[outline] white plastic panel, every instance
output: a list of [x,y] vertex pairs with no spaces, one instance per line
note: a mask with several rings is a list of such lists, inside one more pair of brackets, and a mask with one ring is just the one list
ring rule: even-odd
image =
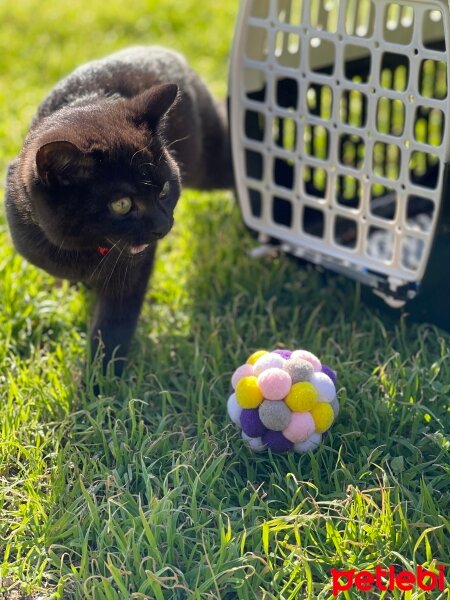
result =
[[449,45],[449,7],[444,1],[332,0],[249,0],[242,2],[233,51],[230,85],[232,142],[238,194],[245,223],[257,232],[281,241],[287,250],[349,274],[368,271],[386,276],[394,288],[407,282],[420,282],[426,267],[442,199],[444,167],[449,151],[447,50]]

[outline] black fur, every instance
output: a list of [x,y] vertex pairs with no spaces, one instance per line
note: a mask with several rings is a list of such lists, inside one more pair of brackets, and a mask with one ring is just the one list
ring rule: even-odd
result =
[[[157,241],[169,232],[173,224],[173,213],[183,185],[204,189],[233,186],[231,161],[224,107],[217,105],[200,79],[189,67],[181,55],[158,47],[138,47],[125,50],[82,66],[61,81],[41,104],[18,158],[12,162],[8,170],[6,202],[7,216],[15,247],[29,261],[57,277],[84,282],[96,290],[97,298],[92,327],[91,344],[95,353],[100,337],[104,344],[104,365],[118,347],[118,358],[125,358],[134,332],[154,260]],[[131,198],[133,207],[127,215],[119,215],[111,210],[111,203],[122,198]],[[123,360],[116,361],[116,371],[121,372]]]

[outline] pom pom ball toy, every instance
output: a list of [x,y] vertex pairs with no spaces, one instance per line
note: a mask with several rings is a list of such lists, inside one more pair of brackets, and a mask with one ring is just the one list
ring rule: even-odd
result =
[[267,449],[277,452],[293,451],[301,453],[316,449],[322,441],[322,436],[331,426],[338,415],[339,406],[336,394],[337,377],[335,371],[327,365],[321,363],[318,357],[308,351],[301,349],[293,351],[279,349],[272,351],[260,350],[252,354],[243,365],[239,366],[234,372],[231,379],[233,391],[228,400],[227,407],[229,416],[242,432],[242,437],[248,446],[255,452],[262,452]]

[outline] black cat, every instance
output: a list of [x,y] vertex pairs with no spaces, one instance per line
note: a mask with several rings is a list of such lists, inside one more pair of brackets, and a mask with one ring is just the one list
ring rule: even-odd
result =
[[[230,152],[224,107],[217,105],[205,86],[180,54],[158,47],[135,47],[81,66],[60,82],[41,104],[18,158],[11,163],[7,177],[6,210],[13,241],[17,250],[31,262],[57,277],[84,282],[96,290],[97,297],[91,337],[92,351],[96,352],[100,338],[104,345],[104,366],[108,363],[116,349],[119,360],[125,357],[134,332],[154,260],[157,240],[167,235],[173,224],[173,212],[179,198],[182,184],[202,189],[233,186]],[[115,362],[116,373],[122,371],[123,359]]]

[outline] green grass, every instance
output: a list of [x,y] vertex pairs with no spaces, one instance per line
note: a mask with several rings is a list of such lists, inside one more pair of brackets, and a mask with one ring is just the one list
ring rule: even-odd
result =
[[[449,565],[449,484],[448,397],[450,393],[449,335],[431,326],[392,322],[360,301],[360,286],[332,274],[321,274],[284,256],[254,260],[246,253],[253,245],[230,193],[201,194],[186,190],[179,205],[175,230],[161,245],[155,273],[131,353],[127,377],[120,381],[105,377],[99,399],[90,392],[92,373],[83,369],[90,296],[81,288],[55,281],[14,254],[3,218],[1,224],[0,267],[0,379],[2,410],[0,420],[0,598],[186,599],[287,599],[331,597],[330,568],[373,569],[376,564],[405,567]],[[219,97],[226,94],[227,60],[238,2],[150,1],[95,0],[66,3],[25,0],[1,3],[0,68],[0,170],[17,152],[36,106],[55,81],[80,62],[129,44],[155,42],[181,49]],[[255,348],[276,346],[281,340],[288,347],[301,345],[317,353],[340,371],[341,416],[319,451],[306,455],[250,455],[227,420],[225,407],[231,371]],[[409,599],[448,597],[411,592]]]

